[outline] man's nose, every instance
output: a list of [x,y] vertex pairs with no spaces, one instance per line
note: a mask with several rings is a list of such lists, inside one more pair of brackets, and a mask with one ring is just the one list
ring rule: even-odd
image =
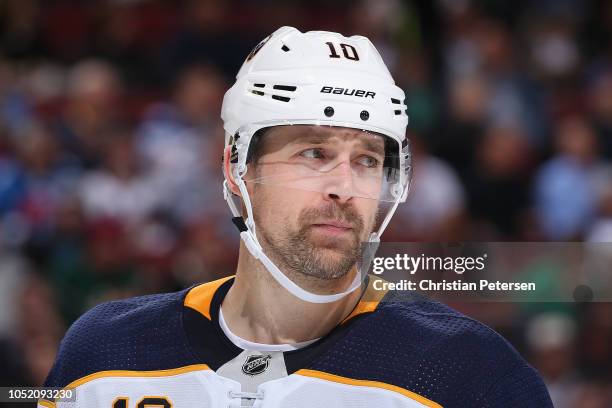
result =
[[340,203],[344,203],[351,199],[354,195],[355,188],[354,183],[354,176],[351,167],[350,161],[344,160],[326,175],[328,179],[325,185],[324,191],[325,198]]

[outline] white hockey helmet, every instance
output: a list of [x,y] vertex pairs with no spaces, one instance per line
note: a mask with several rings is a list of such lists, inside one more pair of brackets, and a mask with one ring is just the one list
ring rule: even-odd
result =
[[[300,299],[315,303],[327,303],[340,299],[361,286],[361,276],[356,276],[351,286],[341,293],[325,295],[311,293],[294,283],[267,257],[258,241],[250,200],[243,177],[247,170],[247,163],[253,137],[261,129],[279,126],[312,125],[351,128],[365,131],[385,138],[385,184],[378,197],[370,197],[392,204],[376,229],[368,240],[376,245],[398,204],[406,199],[410,187],[411,170],[409,146],[405,134],[408,118],[402,89],[396,86],[386,66],[373,44],[363,36],[345,37],[337,33],[321,31],[302,32],[292,27],[282,27],[259,43],[247,57],[237,76],[235,84],[225,93],[221,114],[225,131],[225,144],[231,148],[230,171],[241,193],[247,213],[247,220],[243,219],[229,189],[228,180],[224,181],[224,196],[232,212],[242,238],[251,254],[258,259],[282,286]],[[320,171],[320,175],[327,175],[326,171]],[[310,187],[318,183],[305,183]]]

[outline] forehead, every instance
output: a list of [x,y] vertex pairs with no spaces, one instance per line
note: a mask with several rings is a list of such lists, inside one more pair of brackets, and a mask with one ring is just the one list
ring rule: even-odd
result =
[[278,126],[268,129],[265,134],[265,152],[268,153],[287,147],[288,148],[305,144],[335,144],[340,145],[344,148],[358,147],[382,153],[384,152],[384,137],[378,134],[357,129],[340,127],[309,125],[289,125],[285,126]]

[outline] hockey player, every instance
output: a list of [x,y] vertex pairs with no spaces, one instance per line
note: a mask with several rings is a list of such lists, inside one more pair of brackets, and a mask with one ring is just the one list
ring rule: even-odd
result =
[[223,163],[225,196],[242,239],[235,276],[191,287],[180,292],[136,298],[101,304],[84,315],[68,330],[46,385],[76,390],[75,402],[41,401],[39,407],[135,408],[240,407],[284,408],[395,407],[551,407],[551,402],[540,377],[505,340],[489,328],[441,304],[415,296],[403,298],[394,294],[373,291],[372,279],[365,274],[367,264],[398,204],[406,200],[410,182],[410,153],[405,134],[408,119],[402,90],[397,87],[372,42],[361,36],[346,37],[332,32],[302,32],[285,26],[266,38],[250,53],[223,101],[222,116],[227,137]]

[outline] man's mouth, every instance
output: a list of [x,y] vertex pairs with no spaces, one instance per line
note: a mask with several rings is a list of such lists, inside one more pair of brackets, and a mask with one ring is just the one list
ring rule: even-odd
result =
[[330,233],[339,233],[337,234],[349,232],[353,230],[352,224],[342,222],[334,221],[323,221],[311,225],[314,227],[323,230]]

